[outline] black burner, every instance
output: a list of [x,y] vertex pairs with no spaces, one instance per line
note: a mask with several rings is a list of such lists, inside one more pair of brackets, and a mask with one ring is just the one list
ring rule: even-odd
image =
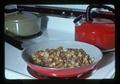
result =
[[36,34],[29,36],[23,37],[14,35],[8,32],[5,33],[5,41],[17,48],[21,50],[23,49],[22,44],[23,42],[34,38],[38,38],[37,37],[42,35],[42,32],[41,31]]

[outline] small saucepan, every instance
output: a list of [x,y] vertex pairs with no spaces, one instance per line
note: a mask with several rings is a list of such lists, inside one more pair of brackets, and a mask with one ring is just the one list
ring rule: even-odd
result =
[[41,25],[40,27],[41,23],[41,17],[36,15],[37,14],[34,14],[22,11],[19,11],[14,13],[6,15],[5,16],[5,32],[8,32],[16,36],[24,37],[31,36],[40,32],[41,30]]

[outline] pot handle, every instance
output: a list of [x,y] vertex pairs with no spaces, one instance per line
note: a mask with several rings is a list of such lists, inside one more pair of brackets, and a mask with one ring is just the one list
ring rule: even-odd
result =
[[75,18],[73,22],[76,24],[76,23],[84,17],[84,15],[79,15],[79,16]]
[[102,5],[97,5],[93,4],[95,5],[89,5],[86,10],[86,21],[92,21],[93,20],[90,13],[93,7],[94,8],[101,8],[106,9],[110,11],[112,11],[112,13],[115,13],[115,9],[112,8],[108,6]]

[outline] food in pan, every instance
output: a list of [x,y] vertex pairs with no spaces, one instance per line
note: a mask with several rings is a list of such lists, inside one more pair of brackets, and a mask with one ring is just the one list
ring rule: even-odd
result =
[[56,68],[73,68],[82,66],[91,64],[94,61],[93,58],[92,58],[82,49],[67,48],[63,48],[62,46],[57,47],[59,48],[50,49],[40,50],[32,53],[32,59],[33,63],[34,63],[43,67]]

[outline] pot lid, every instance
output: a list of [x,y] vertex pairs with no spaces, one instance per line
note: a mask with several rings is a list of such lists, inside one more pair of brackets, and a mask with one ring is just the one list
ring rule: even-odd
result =
[[33,14],[26,12],[16,12],[18,13],[10,14],[5,16],[5,21],[18,22],[22,22],[26,21],[33,20],[37,19],[37,16]]

